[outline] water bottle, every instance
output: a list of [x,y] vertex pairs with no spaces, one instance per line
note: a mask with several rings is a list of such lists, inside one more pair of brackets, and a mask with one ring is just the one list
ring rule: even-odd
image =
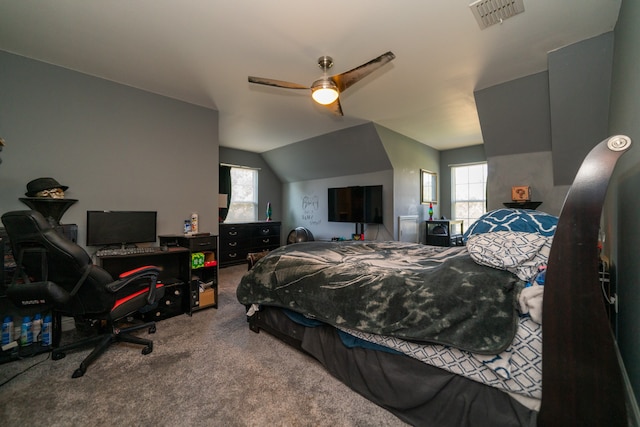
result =
[[50,315],[46,315],[44,319],[42,326],[42,339],[41,344],[45,346],[50,346],[52,343],[52,320]]
[[6,316],[3,321],[2,325],[2,329],[1,342],[3,346],[8,344],[13,341],[14,329],[13,321],[11,316]]
[[39,313],[34,316],[32,331],[33,331],[33,342],[36,343],[41,341],[41,335],[42,321],[41,314]]
[[33,324],[31,320],[30,316],[24,316],[22,321],[21,330],[20,344],[23,346],[27,346],[33,344]]

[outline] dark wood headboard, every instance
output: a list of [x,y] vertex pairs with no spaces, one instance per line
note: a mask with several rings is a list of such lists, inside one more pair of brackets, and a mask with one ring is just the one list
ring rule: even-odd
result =
[[631,139],[625,136],[613,136],[602,141],[587,155],[569,191],[562,210],[550,253],[544,288],[543,319],[542,401],[538,421],[538,426],[628,426],[626,396],[622,372],[612,331],[606,313],[598,275],[599,259],[597,244],[601,214],[609,181],[618,160],[631,146]]

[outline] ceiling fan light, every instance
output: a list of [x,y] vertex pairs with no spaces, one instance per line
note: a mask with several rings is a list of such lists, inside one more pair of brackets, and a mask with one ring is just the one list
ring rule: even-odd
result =
[[316,84],[314,84],[312,90],[312,98],[318,103],[323,105],[327,105],[333,103],[337,99],[339,94],[337,89],[334,83],[330,81],[323,81]]

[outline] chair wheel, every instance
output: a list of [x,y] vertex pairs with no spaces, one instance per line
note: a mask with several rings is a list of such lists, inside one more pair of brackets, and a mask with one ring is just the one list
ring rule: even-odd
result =
[[150,354],[153,350],[153,345],[151,344],[146,346],[145,346],[142,351],[142,354],[145,355]]
[[67,353],[59,352],[53,352],[52,355],[52,360],[59,360],[65,358],[66,354]]
[[154,334],[156,331],[156,327],[157,326],[153,325],[149,327],[148,333],[150,334]]

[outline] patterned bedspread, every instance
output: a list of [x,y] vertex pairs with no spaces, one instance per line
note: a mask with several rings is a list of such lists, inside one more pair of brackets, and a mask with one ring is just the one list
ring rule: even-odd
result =
[[542,327],[528,316],[524,315],[520,317],[518,330],[511,345],[504,351],[496,355],[480,355],[447,346],[414,343],[395,338],[365,333],[344,328],[344,332],[360,339],[398,351],[423,362],[487,385],[509,392],[536,399],[541,399],[542,365]]
[[336,326],[374,334],[397,337],[410,341],[437,343],[481,354],[498,354],[510,345],[516,332],[518,321],[516,309],[517,295],[523,284],[513,273],[477,264],[470,257],[465,247],[442,248],[402,242],[309,242],[290,245],[277,249],[261,260],[244,276],[237,290],[238,300],[244,304],[262,304],[286,308]]

